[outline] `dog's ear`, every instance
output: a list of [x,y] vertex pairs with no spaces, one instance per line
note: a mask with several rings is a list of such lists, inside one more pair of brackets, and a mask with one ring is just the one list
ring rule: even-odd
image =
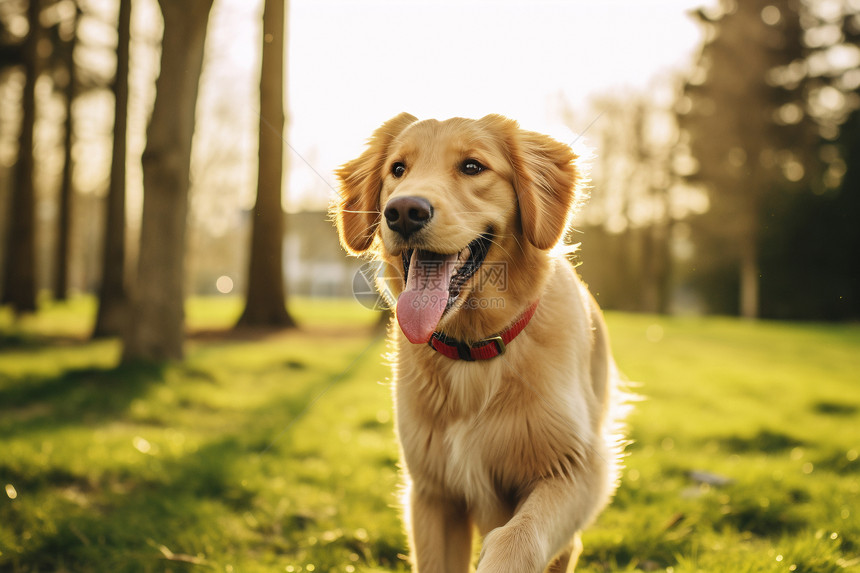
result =
[[488,116],[480,120],[503,132],[509,160],[513,169],[513,183],[517,196],[523,233],[527,240],[539,249],[549,249],[556,245],[566,230],[569,217],[577,200],[580,177],[576,163],[577,157],[570,147],[546,135],[520,129],[516,122],[499,116]]
[[372,245],[375,233],[381,219],[379,201],[383,175],[381,171],[386,159],[389,145],[403,130],[418,119],[407,113],[402,113],[386,122],[375,131],[368,142],[368,147],[359,157],[346,163],[335,172],[339,182],[339,198],[335,208],[335,217],[341,243],[351,254],[359,254],[369,249]]
[[530,243],[540,249],[548,249],[557,244],[566,230],[569,217],[576,199],[579,176],[576,164],[577,157],[568,145],[559,142],[548,136],[520,129],[515,137],[514,161],[515,185],[524,235]]

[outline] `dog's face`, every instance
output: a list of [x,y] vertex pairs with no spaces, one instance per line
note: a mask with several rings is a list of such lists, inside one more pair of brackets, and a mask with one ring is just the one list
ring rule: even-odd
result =
[[[518,294],[508,290],[514,280],[522,288],[534,281],[518,280],[512,275],[535,272],[535,253],[549,249],[561,240],[575,197],[577,174],[571,148],[546,136],[521,130],[514,121],[493,115],[477,120],[461,119],[417,121],[412,115],[402,114],[385,123],[373,134],[367,150],[358,158],[344,165],[337,173],[341,182],[339,203],[335,209],[341,242],[353,254],[370,251],[389,263],[385,282],[397,299],[397,318],[406,337],[414,343],[426,342],[439,326],[482,305],[467,305],[468,300],[492,294],[507,298]],[[504,286],[489,278],[492,271],[498,279],[500,268],[505,274]]]

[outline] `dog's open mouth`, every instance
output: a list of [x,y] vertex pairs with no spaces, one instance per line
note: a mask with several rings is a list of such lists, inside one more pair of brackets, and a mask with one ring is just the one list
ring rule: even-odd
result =
[[424,343],[428,341],[445,312],[453,306],[466,282],[475,274],[484,262],[492,242],[492,231],[488,230],[470,243],[458,253],[443,254],[417,249],[405,250],[402,256],[407,287],[397,300],[397,318],[402,330],[409,340],[414,343]]

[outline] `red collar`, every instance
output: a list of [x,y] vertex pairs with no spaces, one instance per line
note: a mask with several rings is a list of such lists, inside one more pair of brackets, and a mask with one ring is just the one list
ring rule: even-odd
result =
[[522,315],[507,328],[498,334],[480,340],[474,344],[470,344],[451,338],[440,332],[434,332],[428,343],[430,347],[446,357],[456,360],[460,359],[468,361],[485,360],[490,359],[505,353],[506,347],[526,326],[534,315],[539,301],[535,301]]

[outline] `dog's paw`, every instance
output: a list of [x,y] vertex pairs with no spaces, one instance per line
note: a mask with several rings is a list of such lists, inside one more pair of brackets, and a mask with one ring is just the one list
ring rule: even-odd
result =
[[546,553],[534,528],[527,523],[510,523],[492,531],[485,537],[476,573],[542,573],[546,565]]

